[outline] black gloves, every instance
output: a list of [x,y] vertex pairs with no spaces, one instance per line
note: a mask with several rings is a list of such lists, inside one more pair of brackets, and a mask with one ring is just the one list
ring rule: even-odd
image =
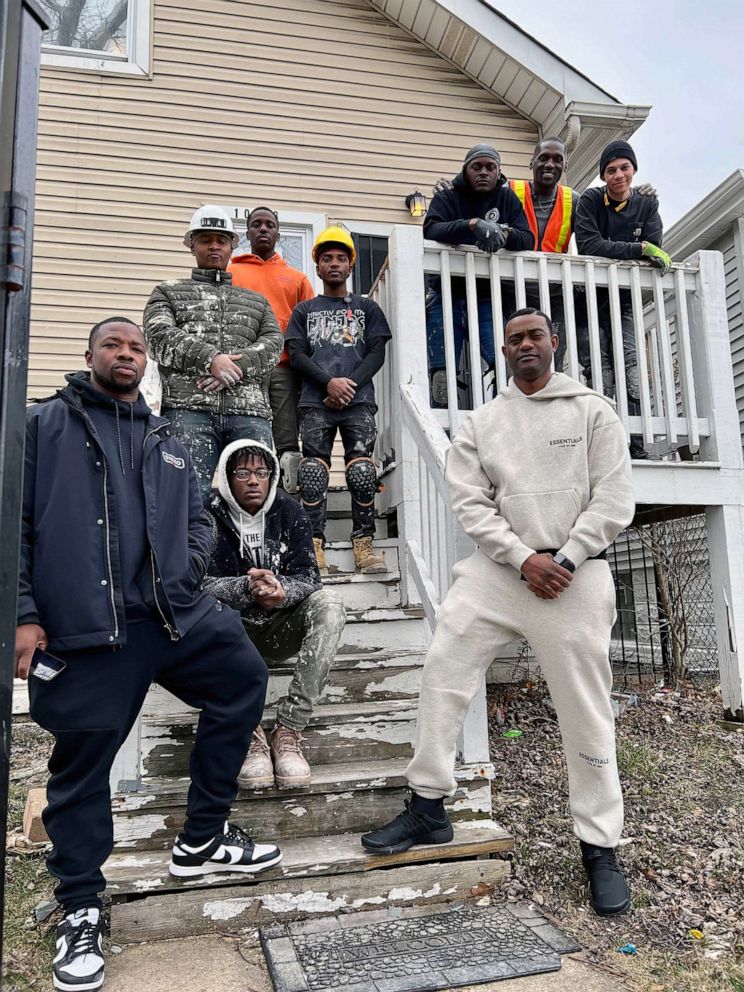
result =
[[476,245],[483,251],[489,253],[494,253],[504,247],[507,239],[507,235],[499,224],[490,221],[479,219],[476,223],[473,231],[475,238]]

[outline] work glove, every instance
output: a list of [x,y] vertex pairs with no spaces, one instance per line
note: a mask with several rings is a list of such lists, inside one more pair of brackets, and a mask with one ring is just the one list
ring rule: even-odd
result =
[[642,196],[651,197],[658,199],[658,194],[656,189],[651,183],[645,183],[634,187],[635,192]]
[[499,224],[489,221],[479,219],[476,223],[473,231],[476,245],[483,251],[489,253],[495,253],[505,246],[507,235],[503,229]]
[[434,196],[440,193],[444,193],[453,189],[453,182],[449,179],[444,177],[440,177],[432,188],[432,195]]
[[649,259],[651,264],[661,269],[663,275],[670,271],[672,261],[669,255],[661,249],[649,242],[645,242],[642,252],[643,256]]

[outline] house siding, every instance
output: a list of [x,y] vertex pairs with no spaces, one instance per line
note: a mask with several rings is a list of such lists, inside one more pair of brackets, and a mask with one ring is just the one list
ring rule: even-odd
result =
[[742,264],[741,246],[737,246],[734,225],[724,236],[710,246],[714,250],[721,251],[723,255],[726,290],[726,302],[737,408],[739,415],[741,437],[744,444],[744,319],[742,308],[740,277]]
[[207,9],[195,0],[155,0],[153,18],[153,78],[145,79],[44,67],[41,82],[29,395],[44,395],[61,384],[63,373],[79,367],[88,327],[109,312],[139,319],[150,289],[160,280],[185,275],[190,259],[180,242],[188,217],[200,203],[246,204],[267,203],[279,209],[325,214],[331,220],[401,223],[409,219],[402,201],[416,185],[428,194],[437,177],[456,173],[468,146],[485,139],[500,147],[506,174],[525,178],[537,128],[361,0],[212,0]]

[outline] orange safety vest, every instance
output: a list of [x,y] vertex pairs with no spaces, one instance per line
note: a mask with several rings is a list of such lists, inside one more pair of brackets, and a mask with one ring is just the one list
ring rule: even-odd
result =
[[558,185],[555,204],[543,235],[542,244],[538,246],[539,229],[532,201],[532,192],[529,182],[522,180],[511,180],[509,184],[519,199],[525,212],[529,225],[534,237],[534,250],[555,253],[565,253],[568,249],[571,233],[571,222],[573,191],[569,186]]

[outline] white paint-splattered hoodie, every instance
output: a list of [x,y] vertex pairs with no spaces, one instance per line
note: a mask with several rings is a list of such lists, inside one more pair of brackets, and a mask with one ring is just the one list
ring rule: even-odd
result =
[[[212,491],[207,507],[213,521],[213,552],[203,587],[223,602],[239,610],[246,620],[257,625],[267,622],[274,610],[268,611],[254,602],[249,592],[248,573],[251,568],[263,568],[272,570],[284,587],[285,597],[279,609],[293,607],[322,587],[312,542],[312,529],[304,509],[278,487],[279,466],[274,452],[261,442],[243,439],[227,446],[220,457],[217,474],[218,488]],[[227,462],[233,454],[246,447],[267,452],[273,467],[270,485],[266,500],[257,514],[249,514],[238,505],[230,489],[227,473]]]

